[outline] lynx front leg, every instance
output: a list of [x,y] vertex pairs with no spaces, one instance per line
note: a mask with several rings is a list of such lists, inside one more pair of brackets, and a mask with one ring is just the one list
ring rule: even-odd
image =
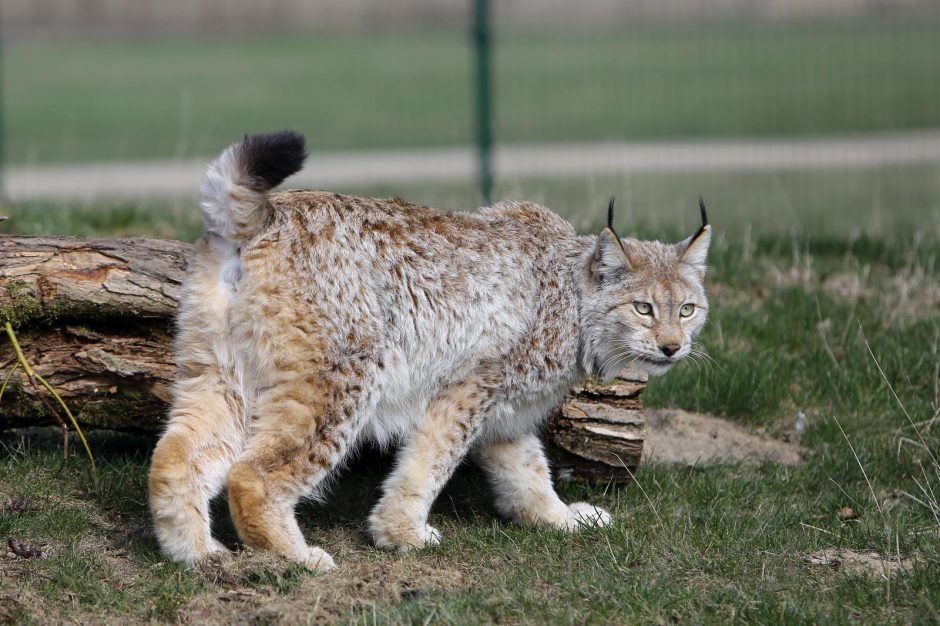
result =
[[239,400],[227,392],[217,373],[211,372],[179,382],[177,400],[170,415],[170,424],[154,451],[149,477],[150,504],[156,535],[163,552],[175,561],[191,564],[209,553],[227,550],[211,536],[209,502],[221,489],[230,466],[243,445],[245,435]]
[[446,390],[433,401],[422,422],[400,452],[396,466],[384,485],[384,494],[369,518],[373,538],[377,547],[406,550],[439,543],[441,537],[439,532],[426,523],[432,504],[477,435],[481,416],[489,406],[492,391],[478,378]]
[[534,526],[550,526],[573,532],[585,526],[606,526],[611,524],[611,516],[604,510],[584,502],[565,505],[557,495],[552,484],[547,460],[540,441],[534,434],[528,434],[511,441],[500,441],[487,444],[476,451],[477,460],[488,476],[496,493],[496,506],[499,511],[517,523]]

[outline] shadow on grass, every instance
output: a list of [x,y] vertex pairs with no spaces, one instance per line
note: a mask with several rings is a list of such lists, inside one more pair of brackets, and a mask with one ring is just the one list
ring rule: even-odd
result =
[[[76,437],[70,436],[68,461],[62,458],[62,433],[57,427],[12,430],[0,434],[0,443],[12,457],[20,456],[22,463],[44,467],[53,475],[57,475],[78,488],[73,495],[109,514],[146,522],[146,528],[134,530],[135,538],[146,542],[146,552],[158,551],[149,525],[146,476],[150,457],[157,440],[157,436],[101,430],[91,431],[86,435],[100,467],[97,476],[91,473],[87,460],[81,456]],[[365,523],[371,509],[380,497],[382,484],[393,466],[395,454],[365,444],[329,481],[320,498],[303,500],[296,511],[302,526],[314,526],[327,531],[333,528],[358,528],[367,542]],[[479,470],[469,463],[463,463],[437,500],[432,513],[461,521],[495,517],[488,484]],[[212,503],[213,531],[222,542],[233,547],[239,544],[223,491]]]

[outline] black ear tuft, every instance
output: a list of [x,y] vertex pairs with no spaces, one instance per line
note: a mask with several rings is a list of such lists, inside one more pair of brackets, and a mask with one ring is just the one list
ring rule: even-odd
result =
[[304,136],[293,131],[286,130],[274,133],[246,136],[238,149],[238,162],[241,172],[252,181],[254,187],[260,191],[265,191],[278,185],[288,177],[301,169],[307,156]]
[[608,223],[607,228],[611,233],[619,246],[621,250],[625,250],[623,243],[613,226],[613,213],[615,201],[615,197],[612,196],[609,201],[608,210]]
[[708,225],[708,222],[705,205],[701,195],[699,198],[699,205],[701,216],[702,222],[701,226],[692,237],[689,241],[695,241],[705,230]]

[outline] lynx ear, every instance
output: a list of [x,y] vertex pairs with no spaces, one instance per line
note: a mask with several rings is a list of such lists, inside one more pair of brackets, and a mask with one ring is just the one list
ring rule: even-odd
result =
[[702,198],[700,196],[699,204],[702,220],[702,225],[696,233],[691,237],[678,244],[678,250],[681,262],[688,264],[704,275],[706,268],[707,256],[711,238],[711,228],[708,222],[705,206]]
[[628,250],[613,228],[613,210],[615,199],[611,196],[608,208],[608,226],[598,235],[594,261],[598,262],[602,271],[608,271],[627,268],[631,267]]
[[607,227],[598,235],[595,253],[595,260],[600,266],[602,270],[607,271],[629,268],[630,264],[626,249],[615,233]]

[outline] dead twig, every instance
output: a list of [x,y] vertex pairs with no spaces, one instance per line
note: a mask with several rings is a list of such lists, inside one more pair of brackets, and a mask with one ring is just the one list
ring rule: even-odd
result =
[[[79,436],[85,448],[87,454],[91,462],[92,472],[96,474],[96,463],[87,441],[76,419],[60,396],[46,380],[34,371],[26,359],[19,344],[10,322],[6,322],[5,327],[8,336],[11,342],[17,357],[18,365],[22,366],[30,383],[37,392],[39,391],[36,381],[42,384],[53,396],[69,418],[75,430]],[[65,447],[64,451],[67,457],[67,426],[64,422],[47,402],[39,392],[37,397],[57,419],[63,429],[65,440]],[[4,389],[13,371],[11,371],[0,390]]]
[[0,400],[2,400],[3,393],[4,393],[10,380],[15,372],[20,366],[20,362],[16,362],[13,366],[9,371],[3,381],[2,386],[0,386]]
[[7,544],[15,555],[21,558],[28,559],[43,558],[43,554],[41,550],[32,548],[26,543],[10,537]]

